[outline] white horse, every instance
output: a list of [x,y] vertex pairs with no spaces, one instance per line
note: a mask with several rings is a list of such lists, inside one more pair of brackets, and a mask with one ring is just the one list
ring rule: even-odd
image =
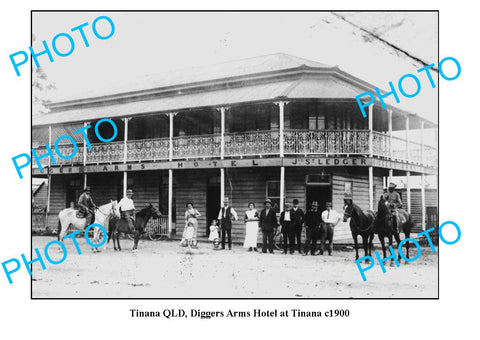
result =
[[[83,230],[87,227],[86,222],[86,218],[78,218],[76,215],[78,210],[71,208],[61,210],[58,216],[59,220],[58,240],[62,241],[67,233],[68,229],[71,227],[78,230]],[[116,200],[99,207],[95,210],[95,219],[94,223],[97,223],[103,226],[108,233],[108,224],[111,216],[115,216],[120,219],[120,214],[117,201]],[[93,226],[93,232],[94,236],[93,243],[100,244],[100,227]],[[92,249],[95,251],[98,249],[94,248]],[[103,237],[107,237],[106,233]],[[105,244],[101,247],[105,247]]]

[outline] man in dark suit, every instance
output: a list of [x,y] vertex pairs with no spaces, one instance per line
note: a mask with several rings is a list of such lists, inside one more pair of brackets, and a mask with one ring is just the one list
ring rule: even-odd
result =
[[238,220],[238,216],[233,207],[229,207],[229,201],[228,197],[225,197],[223,202],[225,206],[221,208],[219,212],[218,219],[220,221],[221,231],[221,239],[222,249],[225,249],[225,245],[226,235],[228,238],[228,249],[231,250],[232,246],[231,232],[232,230],[232,220]]
[[319,236],[320,228],[320,224],[322,223],[322,219],[321,214],[318,208],[318,202],[313,200],[311,209],[307,212],[305,216],[306,234],[306,240],[305,247],[303,255],[308,255],[309,250],[312,255],[316,255],[316,248],[317,240]]
[[265,253],[267,252],[267,240],[268,242],[268,248],[270,253],[274,253],[273,249],[273,245],[274,231],[278,225],[276,214],[272,207],[272,203],[270,199],[266,199],[264,203],[265,207],[260,214],[259,222],[259,226],[262,231],[263,235],[263,241],[262,252]]
[[296,247],[299,253],[302,253],[301,235],[302,233],[303,226],[305,215],[302,209],[299,206],[298,207],[299,203],[298,199],[294,199],[293,202],[293,207],[292,211],[293,213],[296,217],[296,222],[294,228],[294,242],[296,237]]
[[285,210],[280,215],[280,224],[282,227],[281,231],[283,235],[283,245],[284,249],[283,253],[287,255],[287,250],[290,250],[290,254],[294,254],[295,242],[295,227],[297,223],[297,216],[293,213],[291,204],[286,202],[285,206]]

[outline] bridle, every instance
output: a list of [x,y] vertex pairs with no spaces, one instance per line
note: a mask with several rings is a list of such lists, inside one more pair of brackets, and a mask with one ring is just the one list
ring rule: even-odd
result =
[[346,204],[344,208],[344,219],[345,217],[347,218],[351,218],[354,208],[353,210],[353,203],[348,203],[350,204]]
[[96,207],[96,211],[97,209],[102,215],[106,217],[108,216],[115,215],[115,205],[112,201],[111,206],[110,212],[106,213],[102,211],[99,207]]

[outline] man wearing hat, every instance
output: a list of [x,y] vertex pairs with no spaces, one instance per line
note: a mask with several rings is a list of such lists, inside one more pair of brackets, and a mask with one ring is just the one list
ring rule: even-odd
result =
[[228,237],[228,247],[231,251],[232,243],[231,238],[232,220],[238,220],[238,216],[233,207],[229,207],[229,198],[225,197],[223,201],[224,206],[221,209],[218,216],[218,219],[220,223],[222,236],[221,239],[222,249],[225,249],[225,242],[226,234]]
[[297,223],[297,219],[296,215],[292,212],[292,205],[289,203],[285,203],[285,210],[280,215],[280,219],[281,231],[283,235],[283,245],[284,249],[283,253],[287,255],[287,250],[290,250],[290,254],[294,254],[295,242],[295,227]]
[[335,224],[336,226],[342,217],[334,210],[332,208],[332,203],[327,201],[326,206],[326,210],[322,214],[322,223],[320,236],[321,242],[320,249],[320,253],[322,256],[325,248],[325,242],[327,239],[329,243],[328,250],[328,254],[331,255],[333,250],[333,237]]
[[133,231],[134,230],[135,214],[135,208],[134,203],[132,199],[133,194],[133,190],[132,189],[128,189],[126,195],[126,197],[123,197],[120,201],[118,205],[120,210],[121,217],[127,222],[129,229]]
[[320,230],[320,225],[322,221],[320,212],[318,208],[318,202],[313,200],[310,210],[306,213],[305,217],[306,233],[306,239],[304,251],[304,257],[310,251],[311,255],[316,255],[316,245]]
[[293,206],[292,211],[295,216],[296,216],[296,220],[294,228],[294,235],[296,239],[296,243],[297,249],[299,253],[302,253],[302,249],[301,238],[302,231],[305,215],[303,211],[299,206],[299,202],[298,199],[294,199],[293,202]]
[[395,189],[397,185],[395,183],[391,182],[390,183],[388,187],[388,191],[385,195],[384,193],[384,198],[391,211],[393,216],[393,221],[394,227],[397,231],[398,229],[398,222],[397,209],[402,208],[402,203],[401,198],[399,193],[395,191]]
[[95,222],[94,221],[95,213],[94,209],[96,209],[96,205],[94,203],[90,194],[90,187],[86,186],[79,198],[78,201],[78,209],[81,215],[85,218],[86,218],[86,227]]
[[259,221],[259,226],[262,232],[263,236],[263,241],[262,252],[265,253],[267,252],[267,246],[268,244],[268,249],[270,253],[274,253],[273,248],[274,231],[278,225],[276,214],[272,206],[272,201],[269,199],[265,199],[264,204],[265,208],[261,211]]

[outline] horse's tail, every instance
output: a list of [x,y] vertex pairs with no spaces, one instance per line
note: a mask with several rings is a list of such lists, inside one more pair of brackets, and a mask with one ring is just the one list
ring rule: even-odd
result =
[[408,220],[407,222],[408,230],[409,235],[414,226],[414,222],[412,214],[408,214]]

